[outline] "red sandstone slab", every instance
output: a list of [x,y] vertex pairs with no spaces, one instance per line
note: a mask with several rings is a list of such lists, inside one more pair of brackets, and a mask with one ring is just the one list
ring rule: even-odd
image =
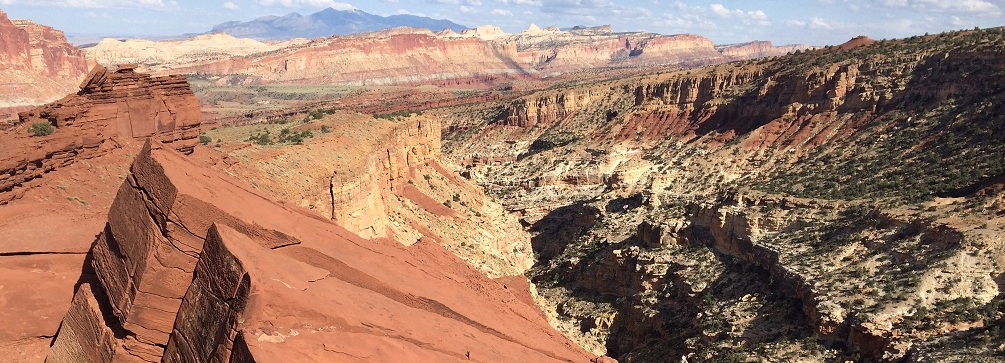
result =
[[79,278],[85,257],[82,253],[78,255],[50,255],[0,256],[0,328],[0,362],[42,362],[47,353],[52,336],[56,334],[63,316],[70,306],[75,284]]
[[90,218],[86,216],[74,216],[54,205],[46,206],[35,205],[24,203],[17,203],[0,206],[0,229],[4,236],[0,241],[0,254],[23,253],[62,253],[66,252],[81,253],[86,253],[97,235],[104,226],[105,220],[101,218]]

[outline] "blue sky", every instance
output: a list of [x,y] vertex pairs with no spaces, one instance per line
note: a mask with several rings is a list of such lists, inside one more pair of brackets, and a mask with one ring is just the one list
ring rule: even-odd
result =
[[451,20],[466,26],[494,24],[509,32],[517,32],[534,23],[540,26],[611,25],[618,31],[646,31],[667,34],[692,33],[706,36],[719,45],[754,40],[770,40],[777,44],[803,43],[815,45],[838,44],[858,35],[867,35],[875,39],[900,37],[958,29],[1005,25],[1005,0],[747,0],[686,1],[682,0],[377,0],[372,1],[300,0],[0,0],[0,8],[12,18],[28,18],[63,30],[71,36],[167,36],[208,31],[213,25],[230,20],[248,20],[267,15],[283,15],[292,12],[307,14],[329,7],[340,9],[356,8],[373,14],[386,15],[407,13]]

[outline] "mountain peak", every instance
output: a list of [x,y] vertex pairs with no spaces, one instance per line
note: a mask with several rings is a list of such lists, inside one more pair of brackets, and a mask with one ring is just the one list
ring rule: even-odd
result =
[[449,21],[411,15],[394,15],[385,17],[368,13],[358,9],[341,10],[333,8],[327,8],[306,16],[294,12],[281,17],[275,16],[265,16],[247,22],[231,21],[215,25],[210,32],[224,32],[239,38],[252,38],[262,40],[283,40],[297,38],[329,37],[333,35],[344,35],[376,31],[389,28],[406,27],[436,29],[450,28],[456,31],[462,31],[468,27]]

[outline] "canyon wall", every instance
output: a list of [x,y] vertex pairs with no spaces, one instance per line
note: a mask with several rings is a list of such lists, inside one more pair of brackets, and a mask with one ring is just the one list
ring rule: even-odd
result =
[[1001,321],[1001,269],[1005,247],[1000,241],[1005,196],[995,182],[1002,174],[1001,119],[1000,63],[1002,29],[952,33],[815,50],[764,61],[737,63],[556,88],[470,110],[451,114],[456,131],[445,134],[444,157],[498,198],[529,227],[538,261],[529,271],[541,304],[555,326],[592,352],[634,361],[662,361],[668,356],[699,360],[777,357],[778,352],[793,348],[807,361],[825,361],[832,357],[868,361],[960,359],[989,350],[971,345],[945,349],[944,339],[1003,341],[1002,337],[981,327]]
[[275,51],[225,59],[149,66],[150,71],[156,73],[176,73],[210,75],[226,75],[239,74],[252,76],[264,83],[298,83],[364,85],[427,84],[459,85],[484,83],[489,84],[532,76],[534,71],[515,62],[516,50],[513,44],[485,42],[477,39],[443,39],[428,35],[408,33],[385,37],[334,37],[291,46]]
[[648,33],[615,33],[608,27],[576,29],[568,31],[532,29],[513,35],[504,33],[496,27],[486,26],[459,33],[449,32],[435,33],[423,28],[398,28],[353,35],[265,44],[246,39],[235,39],[223,33],[176,41],[152,42],[105,40],[87,51],[102,64],[139,62],[148,71],[155,74],[171,74],[178,73],[228,77],[236,75],[251,76],[251,82],[366,85],[425,84],[482,88],[513,81],[612,67],[636,67],[658,65],[674,65],[689,67],[784,54],[797,49],[811,49],[803,45],[773,47],[770,41],[715,47],[709,39],[691,34],[666,36]]
[[127,63],[146,64],[183,64],[196,62],[200,63],[237,56],[244,56],[257,53],[271,52],[288,46],[307,42],[306,38],[287,41],[265,43],[253,39],[237,38],[224,33],[215,33],[192,37],[183,40],[153,41],[141,39],[132,39],[122,40],[107,38],[95,45],[84,49],[87,57],[102,65],[110,66]]
[[403,180],[407,180],[418,166],[439,158],[440,142],[440,123],[434,119],[411,120],[397,124],[378,134],[373,145],[374,149],[367,150],[359,164],[340,170],[335,170],[330,182],[332,205],[326,210],[331,212],[332,219],[344,227],[365,238],[382,237],[389,237],[390,222],[388,218],[391,201],[395,193],[404,193],[400,189],[404,187]]
[[[127,175],[129,164],[147,138],[170,142],[171,147],[190,153],[197,142],[200,120],[197,102],[184,77],[156,77],[134,73],[127,66],[113,72],[97,67],[79,91],[53,103],[28,110],[13,128],[0,131],[4,146],[0,154],[0,229],[5,237],[0,245],[0,263],[3,267],[0,298],[0,352],[7,360],[21,362],[42,362],[61,324],[55,318],[68,312],[83,265],[89,264],[88,251],[105,224],[118,185]],[[86,305],[95,298],[93,294],[78,296],[77,309],[89,309],[97,305]],[[89,356],[78,351],[71,355],[78,359],[100,361],[97,356]],[[50,133],[36,125],[54,125]],[[72,310],[70,314],[84,314],[82,310]]]
[[[255,184],[275,197],[314,211],[354,233],[369,239],[391,239],[410,245],[426,240],[439,244],[468,262],[490,278],[522,274],[533,262],[528,233],[522,230],[514,217],[504,212],[502,207],[485,196],[478,186],[443,166],[440,154],[440,135],[442,124],[439,118],[416,115],[375,119],[367,115],[345,111],[334,111],[330,114],[306,124],[289,126],[286,133],[313,132],[313,137],[298,145],[280,145],[265,147],[240,147],[228,152],[230,162],[218,164],[230,173]],[[207,131],[208,138],[233,138],[224,130]]]
[[4,96],[0,103],[0,113],[6,108],[30,106],[52,101],[67,93],[74,91],[76,85],[87,71],[84,53],[68,42],[62,32],[47,26],[36,24],[28,20],[9,20],[7,14],[0,11],[0,65],[5,71],[0,76],[0,93]]

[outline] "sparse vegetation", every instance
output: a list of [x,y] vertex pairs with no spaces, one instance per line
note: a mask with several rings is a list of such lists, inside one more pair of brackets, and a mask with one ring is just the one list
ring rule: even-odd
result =
[[375,114],[372,116],[376,119],[384,119],[394,121],[398,121],[402,119],[410,117],[414,115],[422,115],[422,111],[403,110],[394,112],[381,114]]
[[257,145],[261,145],[288,144],[301,145],[305,139],[315,136],[310,130],[305,130],[298,132],[291,131],[290,128],[283,128],[277,136],[273,137],[268,129],[261,132],[257,132],[253,134],[246,140]]
[[40,122],[34,123],[30,126],[29,131],[31,133],[35,136],[47,136],[52,134],[55,132],[55,128],[47,121]]

